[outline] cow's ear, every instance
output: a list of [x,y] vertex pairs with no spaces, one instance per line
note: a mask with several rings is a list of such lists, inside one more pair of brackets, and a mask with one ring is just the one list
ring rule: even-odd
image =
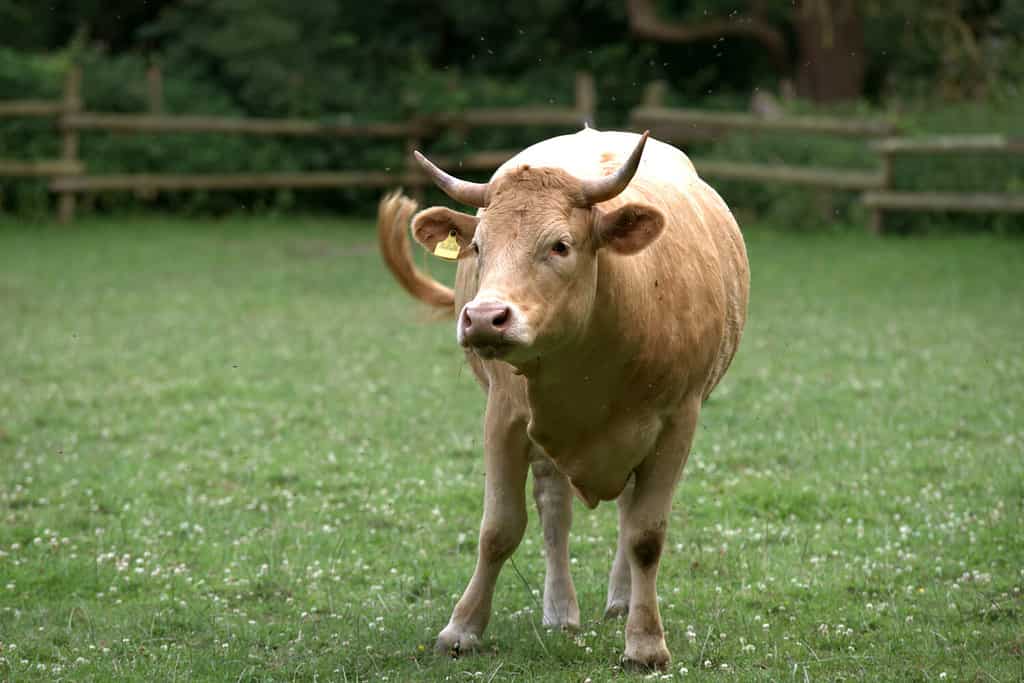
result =
[[443,206],[427,208],[415,215],[412,221],[412,228],[415,239],[429,251],[433,253],[437,244],[448,237],[454,230],[456,239],[462,251],[467,249],[472,239],[479,221],[478,217],[458,212]]
[[663,214],[655,207],[644,204],[630,203],[606,213],[599,212],[596,221],[596,229],[599,246],[609,248],[618,253],[626,255],[638,253],[652,243],[662,232],[665,221]]

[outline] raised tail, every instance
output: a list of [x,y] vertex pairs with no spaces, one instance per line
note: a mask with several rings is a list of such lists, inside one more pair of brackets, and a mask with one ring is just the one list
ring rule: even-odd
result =
[[434,279],[428,274],[416,268],[410,249],[409,228],[413,216],[418,208],[417,202],[398,191],[386,195],[381,201],[378,210],[378,244],[383,260],[400,285],[412,296],[454,319],[454,291]]

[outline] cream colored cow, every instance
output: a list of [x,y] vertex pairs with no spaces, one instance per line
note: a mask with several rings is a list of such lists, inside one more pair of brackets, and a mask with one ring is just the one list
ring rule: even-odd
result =
[[[435,206],[415,214],[415,202],[396,194],[381,201],[378,226],[382,255],[394,275],[412,296],[455,315],[457,338],[487,395],[484,430],[485,496],[475,572],[436,643],[439,651],[458,655],[477,646],[490,617],[493,592],[501,566],[519,545],[527,522],[526,477],[532,465],[546,548],[544,624],[577,628],[580,611],[569,569],[568,541],[573,492],[591,509],[601,501],[618,500],[620,536],[608,586],[606,617],[626,614],[625,661],[642,667],[664,668],[669,662],[656,596],[656,580],[674,490],[690,451],[702,403],[723,376],[738,347],[747,311],[749,271],[743,238],[728,207],[679,150],[643,135],[587,130],[534,144],[501,166],[487,184],[469,183],[448,175],[417,153],[417,158],[442,190],[454,199],[479,209],[474,216]],[[410,217],[415,238],[430,251],[449,236],[458,243],[459,263],[454,291],[414,268],[407,233]]]

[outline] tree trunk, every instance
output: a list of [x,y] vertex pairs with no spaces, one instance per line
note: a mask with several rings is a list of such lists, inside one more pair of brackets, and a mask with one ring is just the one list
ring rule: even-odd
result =
[[863,17],[859,0],[801,0],[795,12],[794,23],[797,33],[800,58],[797,67],[797,90],[799,95],[820,102],[834,102],[859,98],[862,94],[865,71],[864,36]]

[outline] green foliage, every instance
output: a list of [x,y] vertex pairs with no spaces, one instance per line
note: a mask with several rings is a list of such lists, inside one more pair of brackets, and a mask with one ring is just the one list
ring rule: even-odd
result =
[[[421,312],[374,258],[368,222],[290,218],[285,221],[88,220],[71,232],[52,225],[0,225],[0,680],[239,680],[630,680],[617,671],[625,624],[600,619],[616,535],[616,506],[575,506],[571,551],[584,628],[577,635],[545,631],[535,590],[543,589],[543,541],[534,509],[525,538],[498,583],[484,654],[453,661],[429,650],[472,572],[483,482],[481,417],[484,401],[447,324],[422,323]],[[874,240],[862,235],[793,236],[753,224],[745,226],[753,277],[750,316],[737,359],[703,411],[696,443],[678,492],[658,581],[674,680],[840,681],[1019,680],[1024,628],[1024,476],[1022,411],[1024,298],[1019,298],[1022,242],[989,236],[925,240]]]
[[938,3],[914,0],[868,4],[868,21],[865,33],[866,50],[877,58],[873,69],[879,95],[887,99],[913,98],[930,100],[1017,99],[1024,95],[1024,4],[1016,1],[954,0]]
[[[4,47],[0,47],[0,92],[9,97],[29,99],[59,99],[61,80],[70,62],[65,55],[51,55],[44,57],[31,57]],[[50,121],[34,119],[0,119],[0,159],[52,159],[59,156],[59,140]],[[44,183],[37,181],[18,181],[0,177],[0,211],[16,211],[24,215],[42,216],[48,209],[49,199]]]
[[183,67],[204,82],[215,83],[223,92],[229,92],[240,106],[250,112],[274,116],[315,116],[351,111],[353,101],[374,88],[372,74],[362,74],[363,86],[353,89],[359,64],[350,60],[360,46],[356,36],[338,25],[347,11],[338,3],[296,3],[289,0],[263,0],[257,4],[246,0],[192,0],[166,10],[158,21],[144,28],[140,34],[164,45],[163,60],[175,69]]

